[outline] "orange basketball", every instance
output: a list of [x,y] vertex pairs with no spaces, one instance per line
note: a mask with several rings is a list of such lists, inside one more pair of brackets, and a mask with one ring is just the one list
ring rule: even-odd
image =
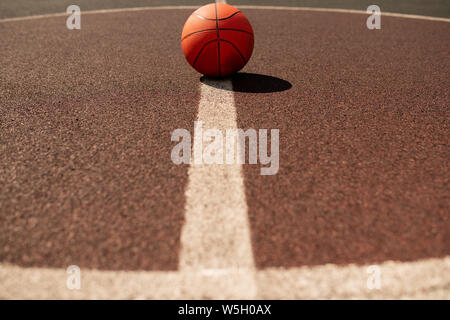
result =
[[203,6],[194,12],[187,20],[183,29],[181,39],[183,52],[187,60],[193,68],[202,74],[213,77],[224,77],[232,74],[238,71],[244,67],[251,57],[254,45],[254,37],[253,30],[249,22],[243,13],[234,7],[230,5],[222,3],[215,3]]

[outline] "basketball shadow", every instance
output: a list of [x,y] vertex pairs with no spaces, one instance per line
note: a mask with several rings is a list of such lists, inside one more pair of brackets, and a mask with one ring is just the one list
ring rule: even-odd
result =
[[250,73],[238,73],[227,79],[232,79],[232,89],[227,86],[222,86],[219,80],[215,78],[211,78],[204,76],[200,77],[200,81],[205,84],[219,89],[228,90],[236,92],[257,93],[267,93],[278,92],[288,90],[292,87],[291,83],[285,80],[275,77],[266,75]]

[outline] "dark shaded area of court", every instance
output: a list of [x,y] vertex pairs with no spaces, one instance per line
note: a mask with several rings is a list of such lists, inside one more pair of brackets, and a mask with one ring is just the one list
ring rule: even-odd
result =
[[[450,18],[450,4],[448,0],[379,0],[375,2],[368,0],[283,0],[279,1],[269,0],[240,0],[227,2],[233,5],[254,5],[287,6],[337,8],[345,9],[366,10],[368,6],[375,4],[380,6],[381,10],[387,12],[391,12],[423,15]],[[68,0],[2,0],[0,3],[0,18],[4,18],[17,17],[40,14],[65,12],[66,8],[70,5],[75,4],[80,6],[81,10],[93,10],[117,8],[127,8],[147,6],[190,5],[200,5],[215,2],[211,0],[80,0],[76,1]]]

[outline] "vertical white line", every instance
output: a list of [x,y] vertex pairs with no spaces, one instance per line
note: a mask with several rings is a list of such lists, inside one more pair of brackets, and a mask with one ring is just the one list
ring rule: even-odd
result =
[[[255,296],[256,288],[255,284],[254,263],[251,245],[250,233],[241,164],[196,164],[192,161],[189,171],[189,180],[186,192],[185,221],[181,237],[180,271],[192,279],[186,282],[184,290],[197,294],[200,298],[204,297],[217,298],[251,298]],[[210,82],[201,86],[201,97],[198,113],[198,121],[202,122],[203,132],[208,129],[217,129],[221,131],[225,141],[225,133],[227,129],[237,130],[236,115],[231,80],[206,80]],[[208,143],[202,142],[198,136],[194,136],[194,154],[196,149],[204,150]]]
[[[192,162],[189,171],[189,180],[186,192],[185,221],[181,235],[181,248],[179,264],[179,268],[182,275],[182,291],[190,296],[198,298],[229,299],[237,299],[254,298],[256,294],[255,269],[251,245],[250,233],[241,164],[210,164],[206,164],[201,159],[201,155],[209,143],[203,142],[203,135],[194,133]],[[237,130],[236,113],[232,88],[232,83],[230,79],[222,80],[206,80],[201,85],[201,97],[198,111],[197,126],[200,122],[204,133],[208,129],[219,130],[224,138],[225,145],[226,129]],[[240,150],[236,142],[236,156]]]

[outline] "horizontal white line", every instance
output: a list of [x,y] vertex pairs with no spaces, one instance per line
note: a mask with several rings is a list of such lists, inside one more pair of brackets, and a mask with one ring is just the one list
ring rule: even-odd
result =
[[[368,14],[366,11],[345,9],[325,8],[299,7],[271,6],[233,5],[242,9],[275,10],[305,11],[330,12],[339,13]],[[162,10],[185,9],[197,9],[199,6],[156,6],[154,7],[144,7],[128,8],[108,9],[100,10],[82,11],[82,14],[99,14],[106,13],[129,12],[151,10]],[[449,18],[434,17],[418,15],[382,12],[382,16],[386,16],[404,18],[425,20],[446,22],[450,22]],[[22,17],[0,19],[0,23],[38,19],[55,17],[68,16],[68,13],[56,13],[52,14],[36,15]]]
[[[211,295],[205,298],[216,299],[244,299],[248,297],[246,288],[248,272],[234,269],[224,270],[205,270],[197,272],[157,271],[115,271],[81,270],[81,287],[79,291],[66,289],[67,274],[64,269],[34,268],[25,268],[9,265],[0,265],[0,299],[204,299],[205,285]],[[390,261],[379,264],[381,272],[381,289],[367,290],[367,266],[354,265],[344,266],[330,265],[284,269],[274,268],[256,271],[255,276],[257,291],[255,299],[445,299],[450,299],[450,256],[440,259],[436,258],[404,263]],[[229,290],[230,285],[239,285],[235,290]]]
[[[341,13],[348,13],[370,15],[366,11],[360,10],[345,9],[331,8],[324,8],[302,7],[298,7],[276,6],[263,6],[241,5],[237,5],[235,6],[244,9],[253,9],[276,10],[306,11],[326,12]],[[419,15],[407,14],[384,12],[381,7],[381,15],[383,16],[398,17],[403,18],[418,19],[435,21],[450,22],[450,19],[446,18],[425,16]]]
[[[81,7],[81,14],[102,14],[124,12],[131,12],[151,10],[172,10],[193,9],[197,9],[199,6],[155,6],[153,7],[146,7],[124,8],[111,9],[95,10],[89,10],[83,11]],[[35,15],[23,17],[19,17],[11,18],[0,19],[0,23],[3,22],[10,22],[26,20],[30,20],[46,18],[58,17],[65,16],[69,16],[69,14],[65,13],[55,13],[51,14]]]

